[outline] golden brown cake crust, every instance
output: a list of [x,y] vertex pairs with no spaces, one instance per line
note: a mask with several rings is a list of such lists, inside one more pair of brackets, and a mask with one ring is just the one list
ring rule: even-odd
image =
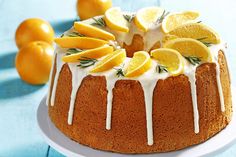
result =
[[[70,138],[82,144],[98,149],[124,153],[140,153],[163,152],[181,149],[189,146],[203,142],[214,135],[227,126],[231,119],[232,115],[232,108],[230,84],[230,80],[226,60],[223,52],[219,51],[219,62],[221,74],[221,82],[223,90],[226,111],[222,113],[220,107],[220,103],[216,80],[216,65],[213,63],[207,63],[200,65],[197,69],[196,74],[197,96],[200,121],[200,130],[199,134],[194,134],[193,112],[190,85],[188,77],[181,75],[158,81],[154,91],[153,102],[153,129],[154,143],[151,147],[147,145],[146,121],[144,95],[142,88],[139,82],[134,80],[121,80],[117,81],[113,90],[113,101],[111,130],[106,130],[106,114],[107,96],[106,81],[104,76],[88,76],[84,78],[78,91],[75,103],[75,107],[72,125],[68,125],[67,121],[68,115],[70,98],[72,87],[72,75],[67,64],[64,65],[60,74],[56,91],[55,103],[53,107],[49,105],[49,115],[52,121],[58,129]],[[53,77],[55,76],[56,68],[54,68]]]

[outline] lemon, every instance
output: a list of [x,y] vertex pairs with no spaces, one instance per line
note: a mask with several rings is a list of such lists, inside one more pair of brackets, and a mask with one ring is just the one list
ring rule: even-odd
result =
[[164,10],[164,9],[157,7],[146,7],[148,8],[144,8],[138,11],[135,17],[134,21],[137,27],[144,31],[145,32],[149,31],[148,30],[152,25],[152,24],[156,22],[159,17],[163,14]]
[[165,19],[163,20],[162,25],[162,30],[166,33],[170,32],[171,31],[177,27],[187,23],[193,22],[193,20],[195,20],[198,16],[199,18],[199,13],[191,11],[186,11],[186,12],[171,14],[167,15]]
[[176,50],[182,54],[183,56],[188,57],[192,56],[193,57],[198,57],[201,61],[206,62],[211,62],[212,60],[209,48],[199,41],[194,39],[188,38],[178,38],[169,41],[165,43],[164,44],[164,48],[170,48]]
[[80,33],[86,36],[91,37],[107,40],[115,40],[115,36],[112,34],[108,32],[91,25],[83,23],[84,22],[75,22],[74,25],[74,29]]
[[104,45],[108,43],[107,41],[93,38],[87,37],[64,37],[62,38],[57,38],[54,40],[60,47],[65,48],[74,48],[87,49],[96,48]]
[[133,57],[129,63],[128,67],[127,68],[126,75],[124,76],[129,77],[136,77],[141,75],[150,69],[152,65],[152,62],[149,54],[147,53],[149,52],[143,51],[139,51],[134,53]]
[[77,12],[81,20],[83,20],[91,18],[95,16],[102,15],[104,14],[106,10],[112,7],[112,0],[77,0]]
[[120,8],[118,7],[114,7],[109,9],[105,12],[105,14],[104,19],[108,27],[113,30],[124,32],[129,32],[128,23],[125,19],[122,13]]
[[126,57],[126,53],[125,49],[120,49],[113,52],[114,53],[109,54],[102,60],[97,64],[95,68],[93,68],[90,72],[94,73],[97,72],[102,72],[110,69],[121,64],[125,59]]
[[108,54],[113,52],[113,47],[111,46],[105,45],[97,48],[85,50],[80,52],[79,50],[78,53],[74,53],[69,55],[63,56],[62,59],[64,62],[78,62],[80,58],[81,59],[85,57],[88,58],[92,58],[94,59],[102,57]]
[[175,76],[182,73],[184,69],[184,62],[183,58],[179,52],[175,50],[167,48],[159,48],[161,49],[156,49],[151,51],[151,56],[158,61],[159,64],[165,66],[170,73]]
[[178,27],[168,33],[171,35],[174,35],[182,38],[186,38],[203,39],[200,41],[208,42],[213,44],[217,44],[220,43],[220,38],[219,36],[214,30],[207,26],[203,24],[199,23],[189,23]]

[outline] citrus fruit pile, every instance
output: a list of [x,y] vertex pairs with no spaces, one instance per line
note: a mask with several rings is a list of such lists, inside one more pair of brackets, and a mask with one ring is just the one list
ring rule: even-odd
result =
[[[69,49],[62,59],[65,62],[74,62],[83,61],[83,63],[88,63],[90,58],[94,66],[90,71],[91,73],[104,72],[122,64],[126,58],[126,53],[125,49],[115,48],[108,43],[111,41],[116,41],[115,35],[101,28],[106,27],[114,31],[128,33],[130,24],[133,21],[137,28],[144,32],[146,32],[153,27],[157,26],[161,27],[164,35],[161,48],[155,49],[150,52],[142,51],[135,52],[125,69],[123,76],[128,77],[137,77],[148,71],[153,65],[153,61],[157,61],[158,68],[157,70],[159,73],[166,72],[174,76],[184,73],[184,66],[191,65],[195,66],[204,62],[212,62],[212,57],[208,47],[212,44],[216,44],[220,43],[219,35],[209,27],[195,20],[200,16],[197,12],[191,11],[170,14],[163,9],[158,7],[149,7],[139,10],[136,14],[131,16],[123,14],[120,8],[114,7],[109,9],[101,16],[93,18],[96,23],[96,25],[80,22],[74,22],[74,30],[81,35],[71,37],[65,36],[55,39],[55,41],[60,47]],[[98,61],[99,58],[103,58]]]
[[19,49],[19,51],[16,56],[15,63],[16,68],[22,80],[30,84],[37,85],[44,84],[48,81],[51,67],[52,67],[53,54],[54,50],[52,46],[54,38],[54,31],[50,24],[43,20],[35,18],[31,18],[33,19],[28,19],[22,22],[18,27],[16,31],[15,38],[16,44]]

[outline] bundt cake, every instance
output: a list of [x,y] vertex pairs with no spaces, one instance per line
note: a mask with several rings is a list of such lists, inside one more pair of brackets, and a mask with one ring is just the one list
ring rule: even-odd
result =
[[136,13],[129,13],[123,12],[118,8],[111,8],[103,15],[83,21],[77,21],[71,29],[55,40],[57,45],[53,67],[51,73],[47,100],[49,116],[51,120],[60,131],[71,139],[81,144],[97,149],[122,153],[148,153],[174,151],[203,142],[218,133],[228,125],[232,116],[232,108],[230,82],[230,78],[225,55],[226,45],[219,37],[217,33],[197,19],[198,13],[190,11],[178,13],[170,13],[159,7],[148,7],[140,10]]

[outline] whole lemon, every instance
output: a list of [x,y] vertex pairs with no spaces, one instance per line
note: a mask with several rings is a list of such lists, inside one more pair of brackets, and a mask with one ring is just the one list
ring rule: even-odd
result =
[[32,42],[26,45],[20,49],[16,56],[15,63],[16,68],[21,78],[21,79],[30,84],[37,85],[41,84],[45,84],[48,81],[50,73],[50,70],[52,66],[53,54],[54,50],[52,46],[49,44],[45,42],[41,41],[35,41],[37,42]]
[[106,11],[106,10],[112,7],[112,0],[78,0],[77,3],[77,11],[78,15],[82,21],[83,20],[96,16],[101,15],[103,15]]
[[18,27],[15,34],[15,40],[16,44],[19,49],[25,45],[33,41],[44,41],[50,44],[52,44],[54,39],[54,31],[52,27],[48,22],[41,19],[35,18],[31,18],[22,22]]

